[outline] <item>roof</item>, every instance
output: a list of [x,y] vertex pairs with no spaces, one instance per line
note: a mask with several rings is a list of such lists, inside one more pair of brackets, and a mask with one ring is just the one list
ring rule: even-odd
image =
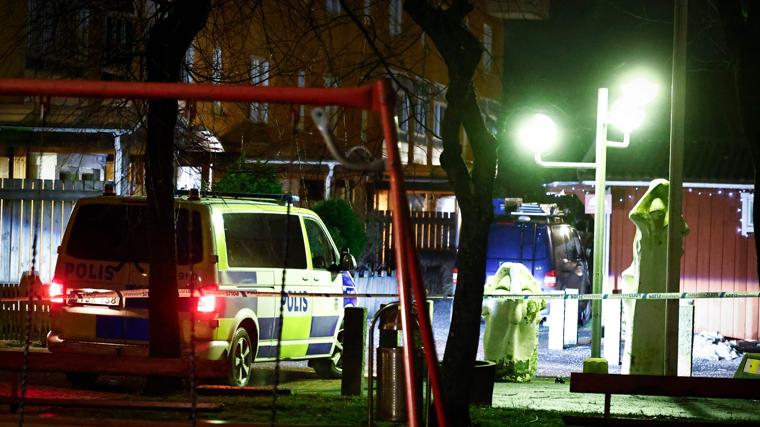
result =
[[[233,206],[237,207],[246,206],[279,207],[285,210],[287,206],[275,199],[259,197],[245,197],[241,196],[235,197],[202,197],[198,200],[188,200],[188,196],[175,197],[175,201],[183,203],[200,204],[214,206]],[[79,201],[86,204],[91,203],[100,203],[117,204],[121,203],[130,204],[143,204],[147,201],[145,196],[132,196],[103,195],[99,196],[80,198]],[[311,212],[310,210],[291,205],[291,213],[307,213]]]

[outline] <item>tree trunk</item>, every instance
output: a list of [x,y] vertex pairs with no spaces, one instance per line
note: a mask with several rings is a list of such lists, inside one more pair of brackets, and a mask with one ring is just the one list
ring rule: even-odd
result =
[[[470,1],[455,0],[445,9],[434,6],[429,1],[407,0],[404,9],[432,40],[447,66],[449,81],[447,92],[447,107],[442,122],[442,138],[444,149],[441,155],[441,164],[455,192],[463,218],[457,260],[459,272],[448,339],[444,355],[443,368],[444,394],[450,425],[457,426],[469,425],[469,387],[478,347],[482,301],[485,278],[485,265],[488,232],[493,216],[491,199],[496,168],[496,140],[487,130],[478,104],[473,83],[473,78],[483,51],[480,41],[464,25],[465,17],[474,9]],[[462,157],[460,134],[462,127],[466,133],[473,152],[473,163],[470,169]]]
[[[150,356],[169,358],[181,356],[178,317],[178,302],[174,215],[174,136],[178,110],[177,100],[148,100],[146,160],[147,218],[151,237],[149,278]],[[167,8],[150,31],[146,49],[147,79],[153,82],[177,82],[185,53],[193,39],[206,23],[210,9],[210,0],[184,0],[160,5]],[[161,379],[151,379],[147,385],[151,391],[162,392],[176,387],[177,383]]]

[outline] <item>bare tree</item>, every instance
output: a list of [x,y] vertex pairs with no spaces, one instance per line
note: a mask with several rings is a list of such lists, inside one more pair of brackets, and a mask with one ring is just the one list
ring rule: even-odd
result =
[[[404,7],[406,11],[431,39],[443,58],[448,70],[449,82],[446,95],[448,107],[443,118],[442,135],[444,150],[441,156],[441,163],[455,192],[463,216],[457,260],[460,273],[455,295],[452,319],[443,364],[445,393],[452,425],[469,425],[469,385],[478,347],[481,308],[485,278],[485,266],[488,231],[493,217],[491,200],[496,169],[496,140],[486,127],[478,104],[473,81],[483,50],[481,43],[465,25],[466,16],[473,10],[472,2],[465,0],[454,0],[447,8],[422,0],[407,0]],[[473,164],[470,170],[462,157],[461,128],[466,132],[473,154]]]
[[[150,233],[153,239],[150,249],[150,274],[149,278],[150,296],[149,306],[150,326],[150,356],[155,357],[180,357],[180,343],[178,319],[178,302],[176,262],[174,207],[174,186],[175,150],[174,139],[178,108],[177,100],[150,100],[148,104],[146,158],[147,206],[147,217]],[[158,19],[150,30],[146,49],[147,79],[153,82],[178,82],[180,75],[180,68],[185,58],[185,53],[193,39],[206,23],[211,6],[209,0],[191,0],[179,2],[159,2]],[[158,380],[151,383],[151,388],[160,388],[164,381]]]

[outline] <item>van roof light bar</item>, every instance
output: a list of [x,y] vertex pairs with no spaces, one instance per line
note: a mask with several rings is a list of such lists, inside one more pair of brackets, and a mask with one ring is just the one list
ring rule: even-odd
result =
[[513,215],[517,215],[540,216],[549,216],[550,214],[543,209],[538,203],[524,203],[519,206],[517,210],[510,213]]
[[270,200],[294,204],[299,202],[300,200],[299,196],[291,194],[250,193],[246,192],[223,192],[205,191],[199,192],[196,188],[191,190],[175,190],[175,195],[180,196],[188,196],[195,200],[200,199],[194,197],[214,197],[223,198],[246,199]]

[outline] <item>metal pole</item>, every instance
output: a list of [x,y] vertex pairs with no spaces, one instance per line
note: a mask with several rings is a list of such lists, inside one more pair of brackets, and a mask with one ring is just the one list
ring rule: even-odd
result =
[[389,176],[392,205],[394,212],[392,219],[399,293],[404,341],[404,349],[407,410],[409,414],[409,427],[421,425],[418,403],[419,399],[416,388],[414,362],[415,342],[413,338],[414,321],[411,317],[411,302],[410,287],[414,294],[421,337],[428,368],[430,383],[435,395],[434,403],[439,426],[446,426],[445,402],[442,394],[437,357],[429,318],[427,314],[427,305],[414,246],[411,240],[411,231],[408,202],[404,190],[403,174],[397,145],[396,128],[391,111],[395,103],[392,98],[389,81],[377,82],[376,90],[377,98],[383,107],[380,111],[387,151],[387,169]]
[[[688,0],[675,0],[674,5],[674,25],[671,106],[670,150],[669,163],[669,197],[667,244],[668,253],[666,287],[665,292],[678,292],[680,288],[680,263],[682,252],[682,234],[683,164],[685,111],[687,35]],[[679,300],[667,300],[665,316],[665,348],[664,375],[678,375],[678,344]]]
[[[593,294],[602,293],[604,276],[605,218],[605,195],[607,128],[608,92],[607,88],[599,88],[598,93],[596,139],[596,148],[595,203],[593,261]],[[599,358],[601,354],[601,300],[594,299],[592,303],[592,335],[591,358]]]

